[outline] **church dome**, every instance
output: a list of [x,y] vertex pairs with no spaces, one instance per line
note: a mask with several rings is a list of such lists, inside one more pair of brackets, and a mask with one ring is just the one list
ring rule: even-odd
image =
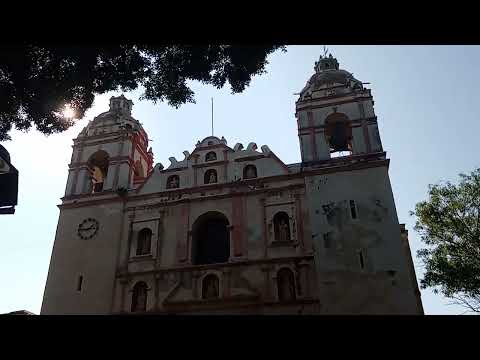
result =
[[339,68],[339,63],[331,54],[328,56],[320,57],[319,61],[315,63],[315,74],[308,80],[306,85],[300,94],[300,101],[311,96],[312,92],[332,87],[343,86],[351,90],[359,89],[363,88],[361,81],[354,78],[353,74],[345,70]]
[[131,114],[133,104],[132,100],[127,99],[123,94],[119,96],[110,98],[110,108],[109,110],[98,115],[82,130],[80,136],[113,132],[123,129],[131,129],[144,131],[142,126],[139,121],[132,117]]
[[352,74],[344,70],[340,69],[334,69],[330,70],[325,70],[315,74],[311,77],[310,81],[314,86],[316,88],[324,87],[322,86],[333,84],[338,84],[347,85],[351,81],[359,81],[354,78]]

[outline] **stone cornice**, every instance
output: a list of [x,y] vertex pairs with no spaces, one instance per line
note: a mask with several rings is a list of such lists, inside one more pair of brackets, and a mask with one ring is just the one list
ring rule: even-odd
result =
[[174,266],[161,268],[161,267],[153,270],[134,272],[117,272],[116,278],[128,278],[132,276],[151,275],[149,274],[172,272],[180,272],[201,271],[212,270],[222,268],[227,268],[252,265],[273,264],[280,264],[304,261],[314,261],[314,255],[313,254],[309,255],[282,257],[263,259],[256,259],[237,261],[232,261],[224,263],[202,265],[180,264]]
[[373,96],[362,96],[348,99],[341,100],[343,99],[332,99],[335,101],[322,101],[322,98],[308,100],[297,104],[296,109],[296,114],[299,111],[311,110],[313,109],[329,107],[345,104],[359,102],[363,102],[369,100],[373,100]]
[[[265,183],[285,181],[304,178],[310,176],[329,174],[339,172],[351,171],[384,166],[388,168],[389,164],[389,159],[385,159],[386,152],[379,153],[355,155],[306,163],[303,163],[299,172],[260,178],[250,179],[227,183],[223,183],[204,185],[195,187],[166,190],[148,194],[137,194],[132,192],[125,198],[119,196],[113,191],[97,193],[98,194],[85,194],[66,197],[61,199],[65,201],[81,200],[75,203],[66,203],[59,205],[59,208],[68,208],[88,206],[112,202],[125,201],[129,202],[166,197],[173,199],[154,205],[159,206],[175,205],[182,202],[201,201],[245,195],[252,195],[267,191],[278,190],[291,187],[305,187],[304,183],[291,184],[286,186],[274,188],[264,187]],[[181,195],[185,194],[189,195],[204,192],[221,190],[225,188],[229,188],[234,189],[240,186],[250,186],[257,187],[249,191],[240,190],[207,196],[201,196],[193,198],[186,198],[182,199]],[[116,196],[106,198],[97,198],[108,194]],[[129,208],[136,208],[141,206],[134,206]]]

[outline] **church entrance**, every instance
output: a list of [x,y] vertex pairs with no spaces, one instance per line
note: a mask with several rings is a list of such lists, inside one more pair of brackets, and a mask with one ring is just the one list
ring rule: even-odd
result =
[[230,235],[228,226],[229,224],[228,219],[222,214],[218,212],[207,212],[198,218],[193,225],[192,230],[192,262],[196,265],[228,262],[230,254]]

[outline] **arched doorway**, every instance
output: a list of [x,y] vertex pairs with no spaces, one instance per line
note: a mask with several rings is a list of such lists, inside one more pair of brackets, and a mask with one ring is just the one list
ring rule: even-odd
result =
[[218,212],[207,212],[198,218],[193,225],[192,230],[192,262],[196,265],[228,262],[230,255],[230,242],[229,223],[227,218],[222,214]]

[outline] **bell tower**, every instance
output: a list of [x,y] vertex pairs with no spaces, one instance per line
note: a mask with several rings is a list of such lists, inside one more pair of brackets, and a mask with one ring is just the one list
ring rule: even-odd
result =
[[80,133],[74,141],[73,150],[65,194],[66,197],[80,195],[86,195],[112,191],[135,188],[146,178],[153,168],[153,155],[151,148],[147,151],[149,139],[146,133],[138,120],[134,119],[131,115],[133,102],[122,96],[110,98],[110,109],[94,118]]
[[128,192],[140,186],[153,169],[153,152],[148,147],[148,136],[139,121],[133,118],[131,114],[133,102],[122,95],[110,98],[110,109],[99,115],[89,122],[74,141],[72,154],[65,194],[59,207],[60,211],[55,239],[42,306],[41,314],[104,314],[111,313],[119,248],[124,234],[128,232],[124,214]]
[[406,256],[388,172],[389,164],[380,139],[371,91],[350,73],[340,68],[336,58],[324,54],[314,65],[315,72],[304,87],[296,104],[296,111],[307,202],[318,280],[318,290],[322,296],[323,312],[337,314],[399,313],[404,314],[423,313],[415,276],[411,269],[411,260]]
[[339,62],[331,55],[322,55],[314,67],[315,72],[302,90],[296,105],[296,113],[302,161],[305,164],[320,162],[327,162],[331,159],[336,157],[365,155],[383,152],[373,106],[374,102],[370,90],[363,87],[363,83],[354,78],[353,74],[339,68]]

